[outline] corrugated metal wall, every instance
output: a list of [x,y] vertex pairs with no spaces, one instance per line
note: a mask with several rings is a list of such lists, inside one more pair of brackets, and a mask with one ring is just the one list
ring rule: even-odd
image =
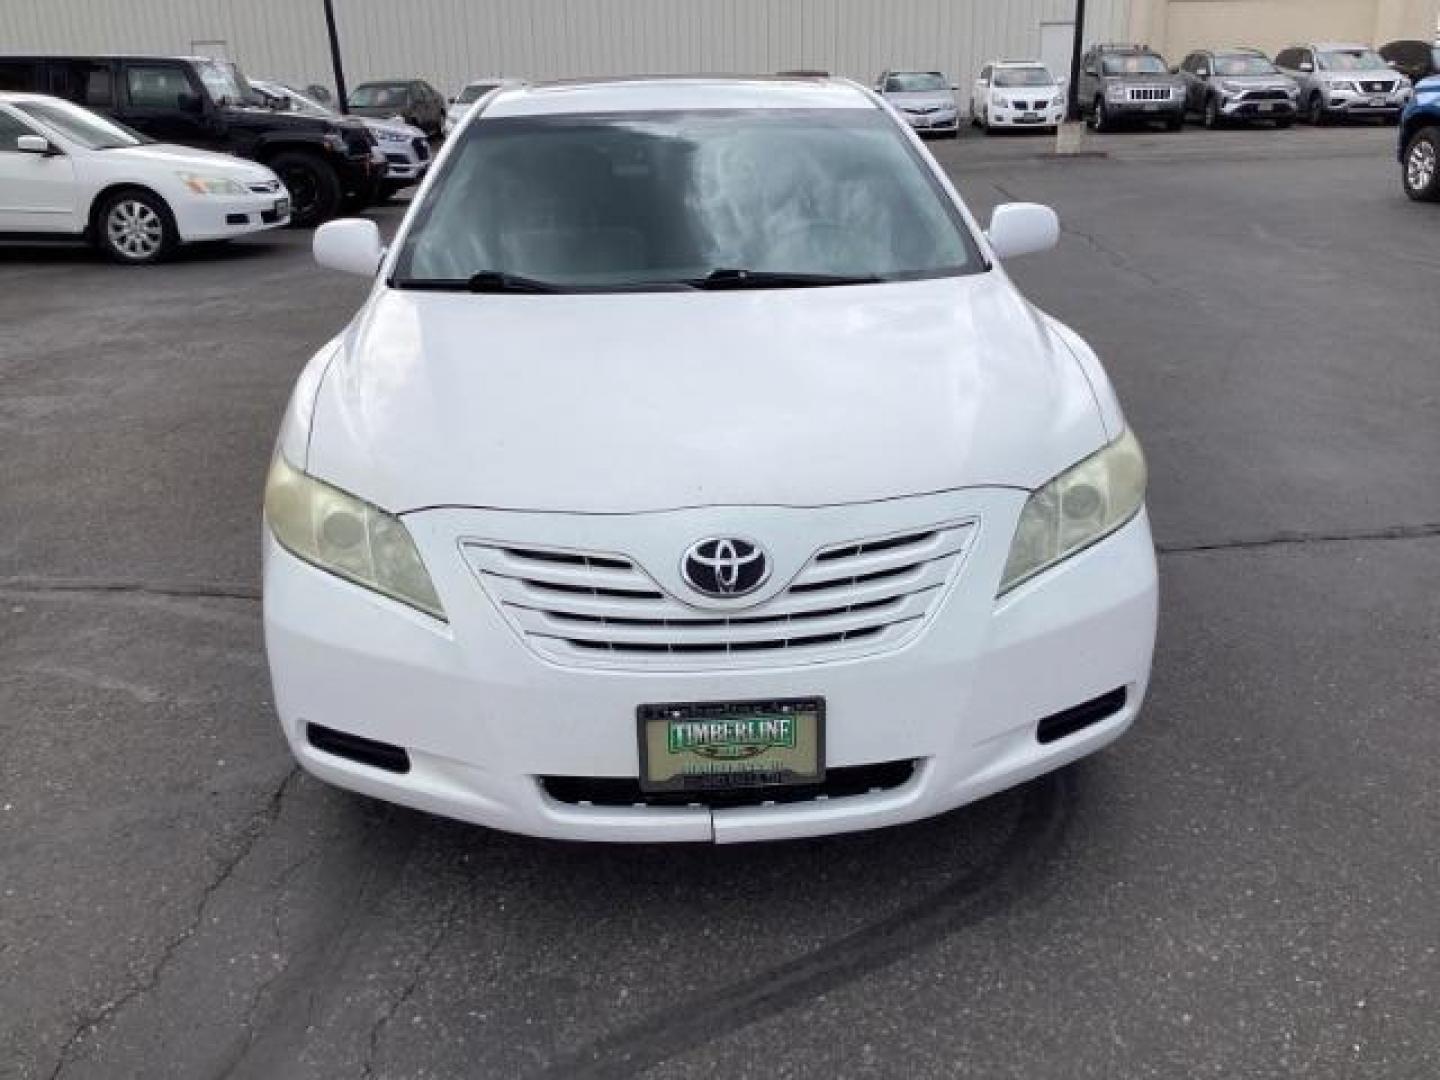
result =
[[[763,72],[789,68],[821,68],[869,82],[885,67],[942,68],[966,88],[981,63],[999,56],[1038,55],[1041,23],[1072,21],[1075,0],[334,0],[348,80],[418,74],[450,94],[471,75],[499,73],[537,79],[590,75],[692,72]],[[224,52],[251,73],[301,83],[332,84],[321,0],[0,0],[0,53],[25,51],[168,52]],[[1089,0],[1088,38],[1122,39],[1133,0]]]

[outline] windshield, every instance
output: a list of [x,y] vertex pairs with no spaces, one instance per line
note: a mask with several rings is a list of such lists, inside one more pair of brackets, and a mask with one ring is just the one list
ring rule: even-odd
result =
[[476,83],[468,85],[462,90],[457,99],[457,104],[469,104],[494,90],[498,84],[492,83]]
[[949,86],[944,76],[940,73],[929,72],[925,73],[897,73],[887,76],[884,93],[898,93],[948,91]]
[[406,83],[373,83],[360,86],[350,96],[349,105],[359,107],[403,107],[407,100],[408,88]]
[[1047,69],[1042,67],[1031,68],[1007,68],[994,70],[993,85],[999,88],[1042,87],[1055,85],[1055,79]]
[[393,283],[462,282],[478,273],[518,275],[554,285],[585,288],[677,287],[723,269],[765,274],[901,279],[952,275],[985,269],[968,230],[944,191],[886,114],[873,109],[787,109],[550,116],[495,119],[472,125],[450,157],[403,242]]
[[132,130],[80,107],[57,101],[22,100],[11,102],[14,108],[28,115],[56,133],[90,150],[110,149],[142,145],[152,141]]
[[1370,71],[1378,69],[1386,69],[1389,65],[1372,49],[1358,48],[1354,49],[1328,51],[1319,53],[1320,66],[1322,70],[1339,71]]
[[212,100],[219,105],[249,103],[254,103],[258,101],[244,76],[233,63],[208,60],[198,62],[195,67]]
[[1277,70],[1269,60],[1258,56],[1222,56],[1215,59],[1215,74],[1222,76],[1259,76],[1277,74]]
[[1103,71],[1105,75],[1167,74],[1168,70],[1163,59],[1156,54],[1107,55],[1103,60]]
[[270,95],[288,101],[290,111],[303,115],[327,118],[332,118],[338,115],[335,111],[323,105],[285,85],[252,81],[252,87]]

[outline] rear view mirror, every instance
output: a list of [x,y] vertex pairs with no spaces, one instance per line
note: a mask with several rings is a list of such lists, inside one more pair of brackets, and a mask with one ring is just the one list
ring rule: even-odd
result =
[[995,207],[987,234],[991,246],[997,257],[1003,259],[1050,250],[1058,244],[1060,229],[1057,214],[1049,207],[1032,203],[1009,203]]
[[16,150],[25,153],[47,155],[54,153],[52,146],[44,137],[36,135],[21,135],[16,140]]
[[326,222],[315,231],[313,242],[313,256],[320,266],[368,277],[375,275],[384,254],[384,250],[377,225],[368,219],[350,218]]

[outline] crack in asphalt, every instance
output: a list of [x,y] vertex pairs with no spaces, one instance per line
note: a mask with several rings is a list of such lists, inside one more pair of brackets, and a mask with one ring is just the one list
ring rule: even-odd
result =
[[57,1080],[73,1061],[84,1038],[112,1019],[128,1005],[153,990],[178,951],[199,929],[212,899],[254,849],[260,839],[278,817],[289,790],[300,774],[300,767],[294,764],[242,831],[241,839],[235,851],[221,863],[218,873],[203,888],[190,918],[184,927],[166,943],[156,961],[142,979],[77,1022],[60,1050],[48,1080]]
[[1163,556],[1305,545],[1423,539],[1440,537],[1440,523],[1431,524],[1401,525],[1373,530],[1317,532],[1282,531],[1266,536],[1187,544],[1157,544],[1157,553]]
[[437,930],[414,967],[401,991],[370,1028],[367,1043],[367,1051],[361,1065],[361,1076],[367,1080],[374,1077],[375,1059],[378,1054],[381,1034],[399,1011],[413,996],[428,972],[430,963],[453,927],[457,914],[467,899],[473,899],[473,881],[471,888],[463,891],[448,905]]
[[138,579],[72,578],[44,578],[15,576],[0,578],[0,594],[17,597],[26,594],[63,593],[134,594],[172,598],[210,598],[255,602],[261,599],[260,588],[232,582],[201,582],[197,583],[152,581]]
[[1048,895],[1046,873],[1064,843],[1073,817],[1077,780],[1073,769],[1040,777],[1027,787],[1014,831],[994,854],[926,899],[797,958],[730,985],[683,1001],[606,1034],[535,1073],[535,1080],[626,1080],[759,1021],[771,1019],[887,967],[968,927],[1013,910],[1018,901],[1042,902]]

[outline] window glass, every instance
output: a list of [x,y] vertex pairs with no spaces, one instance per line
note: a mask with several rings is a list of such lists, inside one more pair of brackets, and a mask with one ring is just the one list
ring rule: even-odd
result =
[[938,73],[893,73],[886,79],[885,93],[923,92],[948,90],[948,85],[943,76]]
[[994,85],[1001,88],[1046,87],[1055,85],[1055,79],[1047,69],[1042,67],[1028,67],[1024,68],[1003,68],[995,70]]
[[106,108],[113,107],[115,103],[115,96],[113,74],[110,66],[97,64],[82,69],[81,75],[83,88],[82,101],[84,105]]
[[1259,76],[1275,74],[1277,69],[1271,62],[1260,56],[1243,56],[1238,55],[1217,57],[1215,64],[1215,74],[1222,76]]
[[1370,48],[1355,48],[1354,49],[1332,50],[1320,54],[1322,69],[1330,71],[1368,71],[1386,67],[1384,60]]
[[1103,74],[1116,76],[1138,74],[1144,75],[1153,74],[1167,74],[1168,70],[1162,58],[1154,54],[1118,54],[1105,57],[1103,61]]
[[193,92],[183,70],[176,66],[150,66],[132,65],[127,68],[126,78],[130,104],[135,107],[173,109],[177,107],[180,96]]
[[37,133],[4,111],[0,109],[0,152],[18,152],[17,139],[23,135],[32,135]]
[[488,94],[497,87],[497,83],[473,83],[468,85],[462,90],[457,99],[458,104],[469,104]]
[[401,249],[395,281],[460,281],[482,271],[507,273],[580,288],[675,286],[723,270],[899,279],[953,275],[985,269],[966,226],[930,172],[886,113],[872,109],[775,109],[502,118],[469,126],[422,205]]
[[34,90],[34,64],[26,62],[2,62],[0,66],[0,91],[14,91],[25,92]]
[[358,107],[403,107],[408,101],[408,87],[403,83],[374,83],[362,85],[355,89],[351,95],[349,104]]
[[140,145],[150,141],[127,127],[69,103],[45,100],[28,100],[15,103],[14,108],[75,142],[92,150],[109,149]]

